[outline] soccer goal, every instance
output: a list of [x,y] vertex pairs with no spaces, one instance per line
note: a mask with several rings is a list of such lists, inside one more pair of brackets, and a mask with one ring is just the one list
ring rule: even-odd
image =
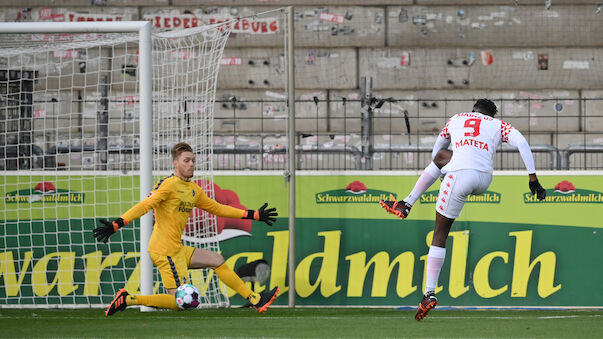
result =
[[[123,228],[105,244],[96,242],[91,233],[99,218],[115,218],[148,195],[156,181],[171,172],[171,146],[180,141],[191,143],[196,153],[196,176],[209,196],[213,197],[212,174],[213,110],[217,76],[224,47],[233,26],[228,22],[169,32],[151,33],[151,22],[24,23],[0,23],[0,219],[0,307],[101,307],[110,302],[116,291],[123,287],[135,294],[161,293],[160,280],[146,252],[153,221],[151,213]],[[230,305],[225,289],[210,270],[199,270],[190,277],[204,295],[203,307],[221,307]],[[218,240],[198,241],[216,236],[216,219],[208,214],[197,214],[189,225],[185,235],[197,246],[219,251]]]

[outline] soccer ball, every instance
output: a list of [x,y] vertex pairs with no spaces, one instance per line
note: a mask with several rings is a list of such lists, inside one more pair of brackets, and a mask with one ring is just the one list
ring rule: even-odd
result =
[[188,310],[195,309],[200,303],[200,291],[194,286],[190,284],[185,284],[178,287],[175,294],[175,300],[179,308],[183,310]]

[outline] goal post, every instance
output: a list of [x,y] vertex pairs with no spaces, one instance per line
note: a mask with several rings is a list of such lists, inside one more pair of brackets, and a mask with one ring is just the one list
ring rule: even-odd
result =
[[[91,234],[99,218],[115,218],[149,194],[155,181],[171,171],[170,147],[178,141],[189,142],[195,149],[198,159],[195,178],[202,183],[212,183],[212,130],[213,106],[220,59],[231,28],[226,24],[209,25],[175,32],[152,33],[150,21],[132,22],[24,23],[0,23],[0,220],[0,278],[5,284],[0,289],[0,307],[105,307],[118,289],[124,286],[136,294],[161,293],[160,280],[146,251],[153,225],[153,214],[149,213],[111,237],[108,244],[97,243]],[[230,305],[224,286],[206,270],[191,282],[200,284],[204,297],[202,307],[222,307]],[[201,237],[216,235],[216,217],[195,215],[186,234]],[[200,247],[219,251],[219,242],[200,242]],[[206,193],[213,198],[213,187],[205,185]]]

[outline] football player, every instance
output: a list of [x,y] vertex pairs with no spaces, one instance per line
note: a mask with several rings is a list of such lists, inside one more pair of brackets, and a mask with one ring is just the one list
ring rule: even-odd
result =
[[148,197],[131,208],[120,217],[111,222],[101,219],[102,225],[93,231],[98,241],[107,242],[110,236],[120,229],[153,209],[155,213],[155,222],[148,248],[149,255],[160,273],[163,284],[169,293],[141,296],[131,295],[124,289],[119,290],[104,314],[109,316],[131,305],[142,305],[166,309],[178,310],[174,295],[178,286],[188,283],[188,269],[212,268],[221,281],[245,298],[261,313],[269,307],[280,292],[278,287],[259,294],[252,291],[231,268],[226,265],[223,256],[213,251],[183,245],[181,239],[192,209],[196,207],[218,216],[231,218],[254,219],[272,225],[277,215],[275,208],[266,209],[266,203],[257,210],[243,210],[221,204],[207,196],[201,187],[191,181],[195,167],[195,156],[191,147],[185,143],[177,143],[172,150],[174,173],[158,182]]
[[[528,172],[530,190],[540,200],[545,199],[546,191],[540,184],[537,177],[533,158],[529,144],[520,132],[507,123],[493,117],[497,112],[496,104],[488,99],[478,99],[471,112],[457,114],[451,117],[437,138],[432,153],[433,162],[428,165],[409,195],[401,201],[389,200],[380,200],[381,205],[389,212],[405,219],[410,212],[412,206],[421,195],[442,175],[442,180],[436,206],[435,228],[427,259],[425,291],[415,316],[418,321],[424,319],[430,310],[436,307],[438,303],[435,293],[435,288],[446,254],[445,243],[452,224],[459,216],[468,194],[480,195],[486,191],[492,180],[494,155],[498,146],[503,142],[517,147]],[[450,144],[453,151],[447,149]]]

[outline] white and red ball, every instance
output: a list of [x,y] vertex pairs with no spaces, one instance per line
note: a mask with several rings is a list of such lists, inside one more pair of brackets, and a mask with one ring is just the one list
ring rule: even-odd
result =
[[201,295],[199,290],[194,286],[190,284],[184,284],[177,288],[175,296],[175,300],[179,308],[183,310],[189,310],[197,308],[200,303]]

